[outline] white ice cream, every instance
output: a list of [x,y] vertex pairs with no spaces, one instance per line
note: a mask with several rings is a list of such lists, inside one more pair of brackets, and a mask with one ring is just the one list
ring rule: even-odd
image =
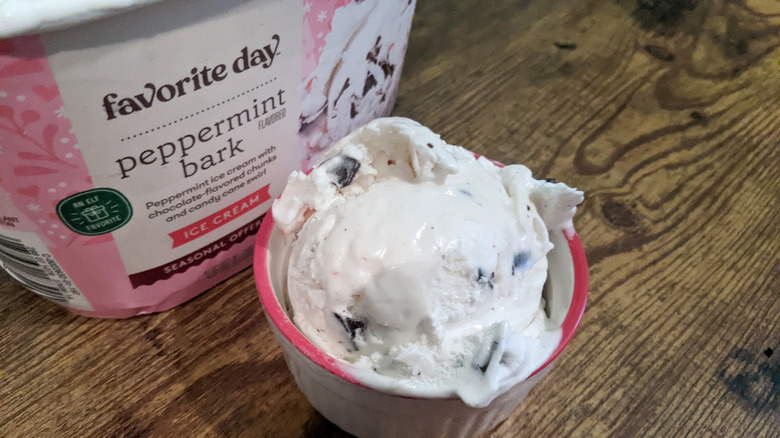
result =
[[344,138],[325,154],[309,175],[293,173],[281,198],[273,206],[274,219],[287,238],[294,240],[288,267],[288,297],[295,325],[321,349],[356,368],[358,376],[373,386],[412,396],[459,396],[469,405],[483,406],[537,369],[548,357],[560,340],[560,330],[547,320],[542,292],[547,272],[548,230],[569,225],[583,194],[566,186],[533,179],[530,170],[520,165],[501,167],[460,147],[445,144],[440,137],[418,123],[401,117],[375,120]]
[[155,2],[161,0],[80,0],[76,1],[56,0],[0,0],[0,37],[8,37],[39,32],[56,29],[125,11],[129,8]]

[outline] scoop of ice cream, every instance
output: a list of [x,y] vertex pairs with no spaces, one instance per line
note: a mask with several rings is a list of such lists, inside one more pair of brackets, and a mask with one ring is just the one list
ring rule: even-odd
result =
[[382,388],[403,388],[411,395],[459,396],[468,404],[481,406],[527,376],[545,361],[560,340],[560,330],[548,322],[542,293],[547,271],[546,253],[552,248],[547,229],[569,225],[583,194],[564,185],[535,180],[526,166],[514,165],[503,168],[460,147],[449,145],[428,129],[410,119],[386,118],[369,123],[338,142],[307,175],[296,171],[290,178],[286,189],[273,208],[274,219],[288,238],[293,240],[288,269],[288,297],[296,326],[321,349],[342,361],[352,364],[364,380]]

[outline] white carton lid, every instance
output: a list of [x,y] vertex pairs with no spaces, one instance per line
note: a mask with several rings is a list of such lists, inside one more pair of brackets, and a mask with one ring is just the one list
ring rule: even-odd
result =
[[55,0],[0,0],[0,37],[11,37],[42,32],[64,28],[122,12],[132,8],[155,2],[161,0],[75,0],[71,1]]

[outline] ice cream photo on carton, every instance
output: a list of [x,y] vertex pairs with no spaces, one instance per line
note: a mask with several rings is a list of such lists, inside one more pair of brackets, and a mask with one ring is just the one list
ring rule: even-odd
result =
[[[407,118],[383,118],[355,130],[328,150],[309,173],[294,172],[272,210],[278,248],[266,241],[271,230],[261,230],[254,264],[261,298],[298,383],[311,402],[336,424],[357,436],[390,436],[394,433],[452,433],[452,429],[358,426],[351,424],[361,413],[342,415],[329,403],[317,406],[318,390],[305,389],[312,386],[294,355],[300,352],[316,361],[326,355],[324,367],[343,380],[401,400],[455,401],[479,417],[496,409],[510,412],[523,397],[505,397],[547,365],[570,339],[574,331],[561,328],[568,311],[583,313],[586,290],[587,267],[575,267],[581,284],[569,287],[567,299],[543,294],[552,267],[553,233],[576,236],[571,221],[584,194],[561,183],[534,179],[529,169],[521,165],[500,166],[461,147],[450,145],[427,128]],[[305,338],[288,337],[270,308],[278,307]],[[502,419],[498,414],[470,422],[486,427]],[[565,248],[567,240],[559,237],[556,242]]]

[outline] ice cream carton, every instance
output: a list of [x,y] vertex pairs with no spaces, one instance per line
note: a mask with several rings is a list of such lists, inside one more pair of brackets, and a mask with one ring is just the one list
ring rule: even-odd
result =
[[0,5],[0,265],[30,290],[85,316],[120,318],[165,310],[190,299],[251,264],[252,245],[263,216],[293,170],[307,167],[330,143],[369,120],[389,114],[395,98],[415,2],[396,0],[281,1],[277,0],[133,1],[99,1],[9,0]]

